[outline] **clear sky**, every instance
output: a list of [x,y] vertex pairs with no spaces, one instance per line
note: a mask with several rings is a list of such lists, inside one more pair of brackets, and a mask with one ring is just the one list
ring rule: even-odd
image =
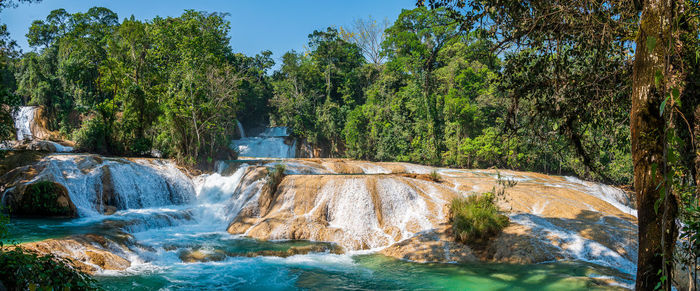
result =
[[97,6],[105,7],[117,13],[121,20],[132,15],[141,20],[150,19],[156,16],[178,16],[186,9],[229,13],[228,19],[231,23],[231,45],[234,51],[249,55],[253,55],[263,50],[271,50],[277,63],[283,53],[292,49],[302,51],[307,42],[307,36],[316,29],[324,29],[329,26],[349,26],[355,18],[365,18],[370,15],[379,20],[386,18],[393,22],[403,8],[410,9],[415,7],[416,0],[349,0],[345,1],[335,0],[274,0],[268,1],[214,0],[44,0],[37,4],[23,4],[16,8],[9,8],[0,13],[0,23],[7,24],[11,37],[16,40],[23,52],[31,50],[26,41],[25,35],[33,20],[44,19],[53,9],[64,8],[70,13],[87,11],[90,7]]

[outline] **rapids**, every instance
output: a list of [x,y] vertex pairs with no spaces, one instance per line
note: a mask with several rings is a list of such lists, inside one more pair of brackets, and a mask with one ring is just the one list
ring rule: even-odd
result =
[[[615,236],[630,229],[635,214],[619,189],[568,178],[505,171],[501,175],[520,182],[513,192],[511,220],[530,231],[534,240],[558,240],[558,256],[551,261],[533,265],[470,262],[460,265],[435,263],[421,264],[384,256],[379,251],[439,227],[446,210],[442,206],[457,193],[470,193],[489,189],[495,182],[495,172],[437,169],[446,182],[438,184],[412,178],[429,173],[434,168],[402,163],[374,163],[345,160],[253,160],[219,165],[217,173],[189,177],[171,162],[157,159],[106,158],[93,155],[54,154],[46,157],[34,166],[35,175],[29,182],[42,179],[55,181],[65,186],[80,215],[74,219],[13,219],[11,226],[12,241],[38,246],[59,246],[65,256],[80,258],[95,273],[100,285],[110,290],[141,289],[189,290],[196,289],[270,289],[274,290],[343,288],[354,289],[584,290],[629,287],[633,279],[636,248],[624,241],[593,238],[578,231],[559,210],[582,209],[605,215],[593,217],[599,228]],[[330,236],[323,236],[321,231],[300,241],[288,235],[289,228],[279,226],[303,219],[313,226],[320,213]],[[266,200],[265,168],[284,163],[287,175],[273,200]],[[129,262],[128,267],[100,265],[81,254],[94,247],[114,254]],[[254,222],[241,234],[230,234],[229,224],[242,217],[250,217]],[[114,205],[118,210],[112,215],[103,215],[105,205]],[[347,252],[338,255],[335,246],[344,248]],[[264,212],[263,201],[269,201],[269,211]],[[273,129],[268,134],[281,134],[282,129]],[[278,219],[282,224],[262,223]],[[335,241],[331,244],[307,241]],[[627,247],[629,253],[618,253]]]
[[246,157],[282,158],[294,158],[296,149],[296,141],[289,138],[289,134],[286,127],[274,127],[268,128],[258,136],[252,137],[246,137],[243,126],[238,122],[238,127],[241,135],[240,139],[232,141],[231,148],[239,152],[239,156]]

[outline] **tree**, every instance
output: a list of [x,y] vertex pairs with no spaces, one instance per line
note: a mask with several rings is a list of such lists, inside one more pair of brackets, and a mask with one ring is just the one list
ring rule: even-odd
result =
[[236,113],[238,109],[238,84],[240,77],[229,62],[232,57],[228,36],[229,24],[222,14],[199,12],[188,10],[177,18],[157,18],[153,20],[152,28],[149,32],[154,40],[153,62],[162,76],[158,77],[166,81],[162,99],[163,116],[159,120],[160,133],[157,142],[164,151],[171,152],[179,159],[189,164],[201,163],[212,164],[214,159],[231,158],[228,145],[236,127]]
[[447,10],[443,9],[429,10],[423,7],[410,10],[403,10],[394,24],[387,31],[386,40],[383,44],[386,53],[391,61],[387,64],[389,68],[404,70],[414,79],[422,94],[423,110],[428,126],[426,139],[433,147],[428,153],[430,162],[434,164],[438,162],[441,149],[440,138],[442,134],[442,129],[439,111],[441,111],[442,102],[434,93],[435,88],[434,73],[441,65],[439,57],[439,53],[444,47],[457,40],[457,36],[461,33],[455,23],[445,15]]
[[20,102],[18,96],[14,93],[15,81],[12,68],[13,56],[16,55],[16,45],[14,41],[10,39],[6,25],[3,23],[0,27],[0,140],[9,140],[14,134],[12,111],[14,107]]
[[284,54],[281,69],[273,75],[274,95],[270,102],[275,112],[271,116],[272,124],[289,126],[296,135],[303,137],[314,146],[320,147],[332,156],[343,152],[343,131],[347,114],[356,106],[364,102],[363,90],[368,81],[365,71],[365,61],[358,46],[343,39],[339,31],[330,27],[323,31],[315,31],[309,35],[308,46],[310,50],[307,54],[300,54],[293,51]]
[[[563,120],[563,131],[591,169],[597,168],[580,136],[581,128],[570,122],[572,114],[579,119],[585,111],[602,112],[589,107],[597,102],[588,98],[578,100],[575,94],[558,95],[560,88],[594,88],[598,92],[608,92],[600,96],[625,96],[625,80],[631,80],[630,125],[634,166],[634,184],[637,196],[639,231],[639,251],[636,289],[651,290],[658,286],[670,291],[672,258],[676,237],[677,194],[672,190],[670,165],[674,164],[675,154],[669,149],[675,137],[669,110],[674,110],[675,98],[682,98],[684,85],[681,72],[687,70],[689,63],[670,63],[685,58],[678,55],[683,46],[678,37],[690,31],[692,41],[697,42],[697,23],[689,25],[690,16],[686,12],[696,5],[691,2],[655,0],[643,1],[557,1],[544,3],[511,1],[463,1],[436,0],[427,2],[434,7],[449,6],[452,16],[468,27],[478,22],[492,24],[493,37],[501,44],[535,59],[542,54],[565,63],[554,62],[554,71],[547,71],[550,66],[534,67],[534,72],[543,72],[557,77],[557,82],[541,82],[539,86],[547,89],[542,96],[555,99],[537,110]],[[627,75],[623,61],[600,71],[601,66],[593,66],[598,70],[591,74],[595,79],[581,78],[570,74],[559,74],[567,71],[569,60],[592,60],[592,65],[607,62],[615,55],[624,56],[628,47],[627,38],[637,34],[632,75]],[[538,79],[506,68],[503,77],[523,75],[515,84],[522,86],[514,99],[540,90],[525,85],[528,79]],[[610,118],[602,114],[603,121]],[[606,106],[616,106],[617,101]],[[638,8],[642,13],[639,21]],[[590,67],[584,62],[582,68]],[[698,99],[690,94],[691,99]]]
[[379,22],[371,16],[366,19],[356,19],[348,30],[340,30],[341,34],[344,40],[348,42],[353,43],[359,47],[362,51],[362,53],[367,61],[376,65],[381,65],[384,61],[386,56],[383,54],[382,47],[382,43],[386,37],[385,30],[391,25],[387,19],[383,21]]

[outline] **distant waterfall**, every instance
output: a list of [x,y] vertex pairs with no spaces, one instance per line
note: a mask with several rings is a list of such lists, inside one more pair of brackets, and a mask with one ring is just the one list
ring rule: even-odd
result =
[[243,126],[240,122],[240,121],[237,120],[237,125],[241,138],[246,138],[245,132]]
[[31,106],[20,106],[18,110],[14,112],[13,117],[15,125],[16,131],[17,140],[33,139],[32,138],[31,126],[34,120],[35,110],[36,112],[37,107]]
[[[289,135],[286,127],[272,127],[266,129],[260,136],[254,137],[245,137],[242,133],[242,139],[232,141],[232,148],[237,150],[240,156],[249,157],[285,158],[294,158],[295,156],[296,143],[294,141],[289,145],[287,140]],[[241,132],[243,133],[242,127]]]

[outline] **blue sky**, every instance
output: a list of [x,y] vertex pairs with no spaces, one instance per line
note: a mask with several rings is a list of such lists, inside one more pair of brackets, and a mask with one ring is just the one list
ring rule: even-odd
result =
[[82,12],[94,6],[106,7],[118,14],[121,20],[133,14],[138,20],[150,19],[156,16],[178,16],[186,9],[202,10],[210,12],[225,12],[230,14],[227,19],[231,22],[231,45],[234,51],[252,55],[267,49],[271,50],[276,61],[287,51],[294,49],[298,51],[302,50],[307,42],[307,36],[315,29],[323,29],[329,26],[349,26],[355,18],[367,18],[370,14],[376,19],[387,18],[393,22],[402,9],[415,7],[416,0],[353,0],[349,1],[329,0],[248,1],[234,0],[229,1],[219,0],[129,0],[45,0],[37,4],[24,4],[17,8],[5,9],[0,15],[0,23],[6,23],[12,38],[16,40],[23,51],[31,50],[26,41],[25,35],[33,20],[44,19],[52,9],[65,8],[69,13]]

